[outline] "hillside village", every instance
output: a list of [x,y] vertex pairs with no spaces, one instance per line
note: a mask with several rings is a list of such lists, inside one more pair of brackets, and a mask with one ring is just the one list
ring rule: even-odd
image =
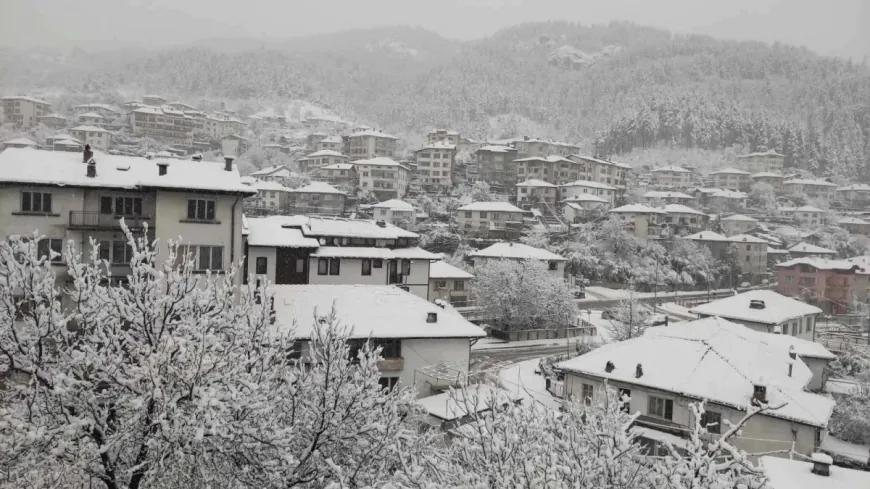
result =
[[[822,488],[826,474],[868,469],[870,434],[863,442],[842,427],[849,415],[836,407],[863,395],[842,386],[862,384],[859,372],[842,368],[846,358],[870,358],[867,315],[870,290],[870,184],[834,180],[786,165],[786,157],[773,148],[757,147],[736,156],[729,166],[706,172],[688,162],[638,166],[598,154],[581,142],[563,142],[532,134],[478,141],[450,128],[432,128],[419,147],[377,128],[320,115],[293,120],[280,113],[244,115],[230,111],[210,112],[153,94],[119,105],[95,102],[54,113],[51,103],[35,96],[10,94],[2,98],[2,128],[14,136],[0,143],[0,233],[4,237],[37,235],[37,253],[50,264],[60,285],[75,282],[75,272],[66,270],[63,251],[69,241],[107,264],[112,287],[128,287],[135,255],[125,231],[149,241],[181,238],[199,276],[221,275],[240,265],[232,285],[273,287],[272,314],[299,326],[331,307],[354,329],[349,340],[356,351],[369,341],[380,347],[379,385],[386,390],[408,385],[436,431],[451,432],[479,413],[448,410],[450,389],[477,384],[478,377],[510,371],[541,387],[530,402],[561,403],[571,398],[592,402],[612,387],[628,400],[624,410],[638,413],[631,426],[648,455],[690,450],[695,417],[692,403],[706,399],[704,440],[711,441],[733,424],[745,423],[731,442],[737,449],[769,459],[771,480],[801,469]],[[303,359],[317,346],[316,331],[299,329],[294,354]],[[538,356],[508,355],[509,349],[540,349]],[[517,403],[531,385],[514,390],[502,383]],[[748,406],[766,407],[747,423]],[[499,369],[484,363],[497,356]]]

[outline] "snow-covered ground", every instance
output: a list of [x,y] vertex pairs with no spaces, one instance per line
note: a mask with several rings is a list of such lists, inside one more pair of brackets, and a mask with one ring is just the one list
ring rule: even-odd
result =
[[833,436],[829,435],[822,441],[821,449],[826,452],[833,455],[838,455],[866,465],[870,459],[870,447],[852,443],[841,440]]
[[[472,350],[485,350],[500,349],[523,348],[528,348],[548,346],[559,346],[566,347],[566,341],[564,338],[560,339],[544,339],[538,340],[516,341],[509,342],[495,338],[487,337],[479,340],[472,346]],[[572,346],[576,341],[573,337],[570,342]]]
[[561,400],[553,396],[547,391],[544,377],[535,373],[540,359],[533,359],[520,362],[502,370],[499,373],[499,378],[504,388],[510,392],[518,395],[522,398],[524,403],[539,402],[544,406],[557,411],[561,405]]
[[843,379],[831,378],[826,383],[826,392],[836,394],[851,394],[856,387],[856,383],[854,381]]
[[689,312],[689,309],[672,302],[670,303],[665,303],[657,306],[657,311],[662,312],[670,316],[683,320],[692,320],[697,319],[698,315]]
[[[614,289],[598,286],[589,286],[585,288],[588,300],[615,300],[627,298],[630,294],[630,289]],[[657,297],[666,300],[671,297],[675,296],[674,291],[660,290],[657,292],[635,292],[635,296],[639,298],[648,298]],[[695,296],[706,293],[708,291],[676,291],[677,297],[686,295]],[[711,290],[710,293],[719,293],[727,291],[731,289],[719,289],[715,290]],[[582,305],[583,301],[582,299],[578,302]]]

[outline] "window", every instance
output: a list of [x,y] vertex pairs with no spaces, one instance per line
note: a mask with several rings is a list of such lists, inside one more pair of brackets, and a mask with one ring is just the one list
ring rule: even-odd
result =
[[487,212],[485,212],[481,211],[479,214],[481,219],[486,219],[487,217]]
[[784,276],[786,284],[787,283],[792,283],[793,279],[793,276],[789,275],[785,275],[787,276]]
[[383,260],[381,259],[374,259],[373,262],[373,268],[382,268],[383,266]]
[[410,269],[411,261],[408,259],[405,259],[401,260],[401,271],[402,275],[410,275]]
[[187,218],[191,220],[215,220],[215,200],[195,199],[188,199],[188,203]]
[[717,434],[721,434],[721,413],[716,412],[712,411],[705,411],[703,415],[700,423],[706,427],[709,433]]
[[336,276],[340,274],[340,258],[329,258],[329,275],[336,275]]
[[455,282],[454,280],[454,290],[459,291],[464,291],[464,281],[460,280],[456,280]]
[[256,274],[260,275],[267,274],[267,257],[256,257]]
[[381,377],[378,382],[382,389],[390,391],[397,385],[398,381],[398,377]]
[[296,259],[295,268],[295,272],[300,274],[304,272],[305,266],[305,259],[299,258]]
[[111,257],[110,262],[114,264],[129,264],[132,254],[132,249],[129,247],[127,242],[123,240],[115,240],[111,242]]
[[473,217],[472,216],[472,212],[470,211],[465,211],[464,213],[464,217],[469,218]]
[[659,398],[653,396],[649,396],[648,401],[648,415],[669,420],[673,420],[673,401]]
[[121,197],[101,196],[100,201],[100,214],[110,214],[128,216],[137,216],[142,214],[142,199],[139,197]]
[[548,263],[548,269],[552,271],[553,270],[557,270],[558,268],[558,263],[554,261],[552,261]]
[[582,386],[582,398],[585,404],[591,404],[593,399],[594,389],[592,385],[583,383]]
[[372,260],[370,259],[362,259],[361,264],[361,274],[364,276],[370,276],[372,272]]
[[209,270],[218,271],[223,269],[223,246],[198,246],[196,249],[198,253],[198,259],[195,269],[201,271]]
[[436,280],[435,283],[435,287],[438,288],[446,288],[447,286],[447,281],[445,280]]
[[63,263],[63,258],[62,254],[63,248],[63,240],[54,238],[43,238],[37,242],[37,252],[40,259],[43,258],[49,259],[53,263]]
[[21,212],[47,213],[52,213],[52,194],[50,193],[25,191],[21,193]]
[[329,260],[325,258],[319,258],[318,261],[318,275],[326,275],[328,274],[328,270]]
[[376,338],[370,340],[371,348],[381,348],[381,357],[385,358],[401,358],[401,340],[395,339],[380,339]]

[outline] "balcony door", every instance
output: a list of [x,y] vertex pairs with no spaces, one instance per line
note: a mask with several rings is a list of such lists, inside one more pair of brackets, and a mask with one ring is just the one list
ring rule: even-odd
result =
[[276,261],[275,284],[308,284],[309,260],[309,250],[301,248],[293,248],[279,247],[276,251]]

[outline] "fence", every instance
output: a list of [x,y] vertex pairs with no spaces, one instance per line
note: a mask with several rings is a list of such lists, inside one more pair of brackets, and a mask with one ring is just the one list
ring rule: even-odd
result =
[[496,329],[490,329],[490,337],[508,341],[526,341],[531,340],[554,339],[575,338],[592,341],[594,337],[594,326],[590,332],[589,327],[561,327],[563,328],[543,329],[534,329],[511,331],[504,331]]

